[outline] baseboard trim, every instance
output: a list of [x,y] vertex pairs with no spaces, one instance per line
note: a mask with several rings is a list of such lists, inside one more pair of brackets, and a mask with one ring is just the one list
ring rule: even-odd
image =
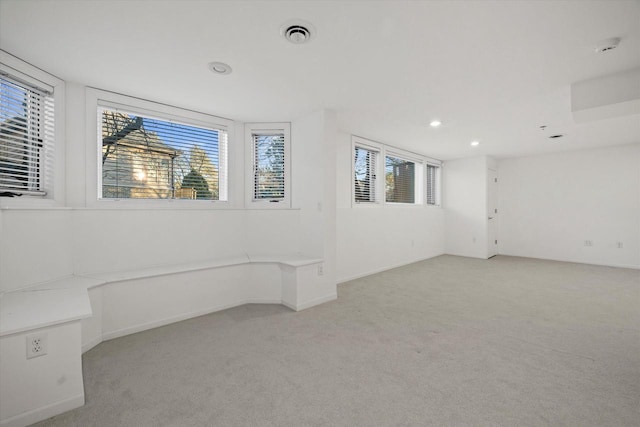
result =
[[219,305],[202,310],[198,310],[153,321],[108,332],[102,334],[102,336],[96,337],[81,346],[83,354],[104,341],[121,337],[178,322],[239,306],[247,304],[281,304],[295,311],[299,311],[337,298],[337,294],[333,294],[322,298],[317,299],[301,305],[300,307],[295,307],[285,303],[279,299],[259,298],[252,298],[240,300],[232,303],[224,304]]
[[0,426],[5,427],[24,427],[79,407],[83,406],[85,402],[84,393],[73,397],[26,412],[4,420],[0,420]]
[[381,268],[372,270],[364,273],[361,273],[336,279],[338,284],[339,284],[365,277],[382,272],[393,269],[419,262],[434,258],[446,254],[443,252],[431,256],[420,258],[410,261],[404,262]]
[[192,311],[137,325],[123,328],[108,332],[102,334],[102,341],[108,340],[163,326],[173,323],[209,314],[215,312],[224,310],[246,304],[248,300],[241,300],[235,302],[213,306],[205,309]]
[[287,303],[289,302],[281,301],[280,303],[285,306],[295,311],[301,311],[314,306],[322,304],[326,302],[332,301],[337,299],[337,292],[332,294],[328,295],[305,302],[298,305]]
[[640,266],[636,265],[632,265],[609,263],[602,263],[590,262],[583,260],[572,259],[564,258],[550,258],[535,256],[522,255],[516,254],[501,253],[497,255],[524,258],[544,260],[547,261],[553,261],[570,263],[588,265],[599,266],[603,267],[624,268],[629,269],[640,270]]
[[90,350],[94,347],[101,343],[103,340],[101,336],[98,336],[85,343],[82,345],[81,352],[84,353]]

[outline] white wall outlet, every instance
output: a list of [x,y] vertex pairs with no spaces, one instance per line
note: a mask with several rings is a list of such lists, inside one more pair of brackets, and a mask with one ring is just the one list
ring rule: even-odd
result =
[[47,333],[40,333],[36,334],[26,335],[26,355],[27,359],[29,359],[45,355],[47,354]]
[[320,264],[318,264],[317,271],[318,276],[323,276],[324,274],[324,267],[322,263]]
[[617,243],[616,241],[616,247],[620,249],[624,248],[623,247],[623,242],[618,241]]
[[584,242],[584,246],[588,246],[589,247],[593,246],[593,241],[589,240],[585,240]]

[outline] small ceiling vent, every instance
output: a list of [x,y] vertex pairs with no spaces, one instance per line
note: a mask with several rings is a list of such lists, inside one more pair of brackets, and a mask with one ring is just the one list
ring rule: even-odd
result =
[[308,42],[315,37],[315,29],[311,23],[299,20],[294,20],[286,23],[280,29],[281,34],[285,39],[294,44],[303,44]]
[[307,42],[310,37],[310,31],[306,28],[302,26],[296,26],[292,26],[287,29],[285,33],[285,38],[291,42],[295,44],[299,44]]

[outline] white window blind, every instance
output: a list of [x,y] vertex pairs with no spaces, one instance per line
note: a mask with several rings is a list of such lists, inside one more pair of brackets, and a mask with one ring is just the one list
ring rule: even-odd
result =
[[253,188],[253,200],[262,200],[279,201],[285,199],[285,167],[286,163],[285,154],[285,137],[284,133],[271,133],[267,134],[259,133],[252,133],[253,163],[253,179],[254,183]]
[[101,193],[103,199],[166,199],[227,200],[227,133],[225,129],[208,128],[184,123],[179,121],[159,119],[116,108],[102,106],[97,109],[101,130],[98,143],[100,149]]
[[377,170],[376,168],[378,152],[364,147],[355,146],[354,151],[354,196],[355,202],[362,203],[372,203],[377,202],[376,191]]
[[408,203],[412,204],[416,202],[415,197],[416,181],[415,183],[416,166],[415,162],[403,159],[398,157],[386,155],[385,158],[385,198],[386,202],[395,203]]
[[426,168],[427,197],[427,205],[431,205],[435,206],[439,205],[439,182],[440,166],[427,163]]
[[54,100],[52,94],[45,90],[31,86],[9,76],[0,76],[0,192],[30,195],[46,195],[47,175],[52,168],[54,151]]

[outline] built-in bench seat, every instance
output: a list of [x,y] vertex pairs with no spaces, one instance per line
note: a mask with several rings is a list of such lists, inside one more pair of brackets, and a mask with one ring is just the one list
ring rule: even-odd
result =
[[[128,271],[73,275],[0,294],[0,356],[2,360],[0,376],[0,426],[21,426],[30,424],[85,404],[82,377],[81,354],[102,341],[246,303],[280,303],[294,310],[301,310],[336,298],[334,286],[322,285],[322,259],[305,257],[301,255],[243,255],[184,264],[157,266]],[[25,340],[34,334],[46,334],[48,347],[46,356],[26,359]]]
[[[88,290],[112,283],[226,267],[255,263],[277,264],[286,268],[295,269],[302,267],[321,264],[324,260],[317,258],[309,258],[298,254],[288,255],[245,255],[183,264],[156,266],[135,270],[77,275],[68,276],[37,284],[0,295],[0,337],[66,322],[91,317],[92,312],[88,297]],[[295,310],[306,308],[284,300],[284,304]]]

